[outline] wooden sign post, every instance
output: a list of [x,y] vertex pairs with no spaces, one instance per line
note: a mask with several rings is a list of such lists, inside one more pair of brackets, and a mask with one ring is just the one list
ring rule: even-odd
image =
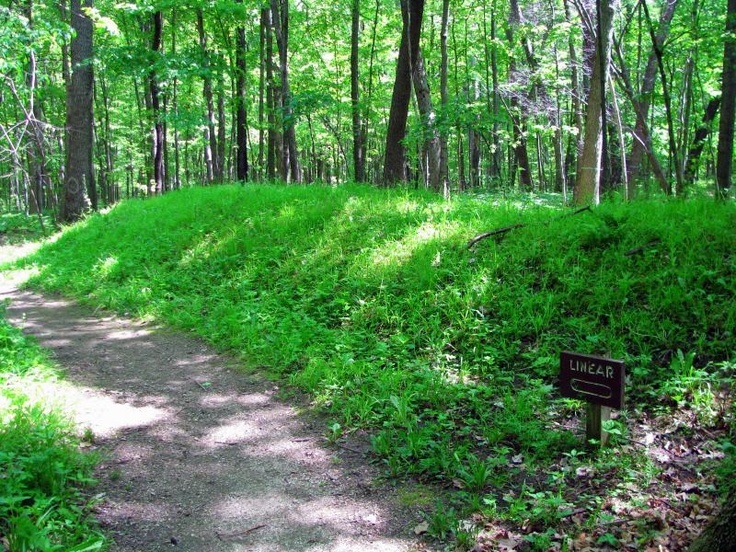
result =
[[610,413],[612,408],[621,409],[624,403],[624,391],[625,367],[622,361],[597,356],[568,352],[562,352],[560,362],[560,390],[562,395],[566,397],[584,400],[588,403],[586,418],[586,439],[600,442],[601,446],[606,446],[608,439],[608,433],[603,430],[603,422],[610,420]]

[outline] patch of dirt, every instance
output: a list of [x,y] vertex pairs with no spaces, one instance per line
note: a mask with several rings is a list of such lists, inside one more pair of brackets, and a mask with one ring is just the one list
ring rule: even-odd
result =
[[376,475],[362,450],[327,448],[322,433],[325,428],[296,413],[295,408],[278,399],[278,388],[264,378],[239,372],[234,360],[215,352],[198,339],[141,322],[92,311],[67,300],[18,290],[16,281],[0,276],[0,299],[8,299],[7,319],[36,337],[66,371],[66,383],[56,391],[82,428],[89,428],[104,459],[98,471],[99,488],[104,497],[96,513],[105,531],[116,541],[111,549],[120,552],[173,550],[192,551],[399,551],[428,549],[414,539],[412,528],[421,521],[417,509],[401,505],[395,489],[376,483]]

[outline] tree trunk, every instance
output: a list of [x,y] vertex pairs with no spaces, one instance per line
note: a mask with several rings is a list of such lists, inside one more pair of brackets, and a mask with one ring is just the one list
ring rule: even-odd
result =
[[206,106],[206,117],[207,123],[204,129],[204,157],[206,173],[206,179],[208,183],[212,183],[215,179],[215,158],[217,150],[217,140],[215,128],[214,102],[213,97],[211,67],[207,42],[207,38],[204,26],[203,10],[200,7],[196,12],[197,25],[200,47],[203,58],[202,76],[203,82],[203,94]]
[[391,186],[398,182],[407,181],[405,151],[403,141],[406,131],[412,84],[412,66],[418,55],[424,4],[424,0],[401,0],[401,8],[403,25],[388,124],[382,185]]
[[[181,167],[180,154],[179,125],[174,123],[173,150],[174,148],[174,172],[171,184],[173,189],[178,189],[181,187],[180,172]],[[176,20],[177,10],[173,7],[171,26],[174,30],[171,34],[171,40],[172,56],[176,57],[177,46],[176,39],[177,34],[175,30],[177,27]],[[178,114],[178,79],[175,75],[172,80],[172,108],[175,118]]]
[[734,130],[736,107],[736,0],[728,0],[722,81],[721,114],[720,119],[716,169],[716,189],[718,197],[725,198],[732,184],[734,137]]
[[[448,86],[448,50],[447,45],[449,17],[449,0],[443,0],[441,27],[441,57],[440,80],[440,88],[442,112],[446,115],[449,103]],[[440,132],[440,156],[439,177],[442,184],[442,192],[445,199],[449,198],[448,157],[448,126],[446,121],[441,125]]]
[[[149,75],[149,82],[152,114],[153,120],[152,145],[153,175],[153,186],[152,193],[161,194],[164,190],[164,179],[165,173],[163,152],[164,154],[164,131],[161,108],[160,97],[160,92],[156,70],[152,69]],[[157,11],[153,13],[153,29],[152,50],[155,56],[160,55],[162,46],[163,16],[161,11]]]
[[433,107],[425,69],[423,56],[420,49],[412,69],[412,77],[418,109],[423,123],[425,140],[422,148],[423,158],[426,164],[425,169],[425,185],[436,191],[440,190],[441,186],[440,167],[441,148],[439,135],[436,126],[436,115]]
[[657,68],[657,55],[654,48],[661,48],[667,36],[670,24],[679,0],[672,0],[665,3],[660,18],[654,43],[642,78],[640,90],[636,99],[637,109],[642,115],[637,121],[634,131],[635,138],[632,142],[631,150],[627,164],[627,182],[632,182],[638,177],[642,159],[646,153],[644,135],[645,129],[641,127],[646,123],[651,103],[651,98],[656,80]]
[[684,172],[684,185],[687,187],[694,183],[700,156],[705,146],[706,140],[710,132],[711,124],[717,114],[721,101],[720,97],[711,100],[706,107],[701,124],[695,132],[692,143],[687,155]]
[[71,77],[67,92],[66,112],[67,116],[67,127],[66,168],[63,198],[59,218],[64,222],[73,222],[79,219],[90,206],[87,190],[95,189],[93,166],[93,134],[94,130],[93,107],[93,67],[91,62],[93,53],[93,23],[83,9],[92,7],[92,0],[71,0],[70,8],[73,28],[75,32],[71,42],[70,54],[72,69]]
[[[245,95],[246,63],[246,43],[245,30],[244,26],[239,25],[236,30],[236,155],[236,180],[243,182],[248,181],[248,159],[247,136],[247,117],[245,103],[246,99]],[[237,0],[239,4],[242,4],[242,0]]]
[[733,552],[736,548],[736,491],[731,491],[724,503],[721,510],[718,515],[714,517],[688,549],[688,552]]
[[605,129],[603,128],[605,104],[605,86],[607,79],[612,45],[614,5],[603,0],[599,0],[599,15],[598,30],[593,68],[586,112],[583,150],[579,158],[578,163],[574,193],[574,200],[577,205],[596,204],[600,203],[600,190],[603,154],[603,140]]
[[[520,186],[527,191],[531,191],[533,187],[532,176],[528,153],[524,119],[517,93],[513,93],[510,102],[510,116],[513,128],[513,148],[518,169]],[[512,49],[515,42],[514,30],[521,24],[521,15],[518,0],[511,0],[508,25],[506,34],[509,45]],[[517,62],[510,54],[509,65],[509,80],[515,79],[517,72]],[[532,56],[526,47],[527,55]]]
[[283,132],[284,163],[283,172],[286,176],[286,180],[295,183],[301,182],[301,171],[299,166],[295,130],[295,124],[291,102],[291,92],[289,83],[288,60],[289,30],[289,0],[271,0],[272,19],[279,52],[281,85],[282,128]]
[[352,0],[351,11],[351,54],[350,58],[351,76],[351,101],[353,144],[353,164],[354,178],[356,182],[365,182],[365,150],[364,146],[362,112],[360,104],[359,65],[360,7],[360,0]]

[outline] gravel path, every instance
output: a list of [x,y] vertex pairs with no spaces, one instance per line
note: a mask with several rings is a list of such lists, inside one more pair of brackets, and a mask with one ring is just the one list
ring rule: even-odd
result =
[[36,337],[67,371],[67,383],[57,392],[83,428],[89,428],[105,458],[98,475],[105,498],[97,513],[104,529],[116,541],[111,550],[148,552],[164,550],[204,551],[401,551],[426,549],[413,539],[412,527],[420,521],[415,511],[399,506],[393,490],[376,484],[364,451],[326,448],[321,434],[325,427],[312,427],[308,419],[277,398],[278,388],[261,377],[235,372],[233,360],[218,354],[198,339],[128,319],[93,312],[70,301],[19,291],[14,280],[0,276],[0,299],[8,299],[7,319]]

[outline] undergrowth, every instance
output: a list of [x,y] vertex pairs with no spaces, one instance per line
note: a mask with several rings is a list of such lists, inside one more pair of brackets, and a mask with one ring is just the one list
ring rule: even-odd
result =
[[[61,291],[98,306],[160,320],[197,333],[221,347],[238,352],[247,363],[307,392],[330,418],[329,437],[334,440],[357,429],[369,430],[376,455],[393,476],[412,476],[457,489],[461,507],[484,511],[499,509],[512,518],[533,515],[551,528],[570,497],[540,489],[531,475],[586,447],[582,436],[559,423],[579,414],[580,403],[559,398],[556,387],[560,351],[569,350],[624,359],[627,367],[627,415],[688,409],[707,427],[729,428],[732,418],[731,401],[716,401],[718,389],[733,376],[736,316],[736,210],[732,204],[701,200],[612,203],[577,213],[522,197],[504,201],[464,196],[446,202],[428,194],[355,187],[229,186],[179,191],[146,201],[129,201],[73,227],[26,261],[40,271],[32,284],[50,291]],[[479,232],[508,229],[468,247],[468,240]],[[507,492],[523,483],[526,490],[512,498]],[[538,503],[546,505],[536,514],[523,509]],[[447,533],[438,519],[436,532]]]
[[44,352],[16,329],[3,320],[0,313],[0,549],[10,552],[43,551],[83,552],[103,549],[106,541],[96,528],[90,512],[92,502],[86,494],[96,458],[80,451],[79,440],[71,424],[64,414],[26,392],[37,384],[54,380],[58,375],[53,365]]

